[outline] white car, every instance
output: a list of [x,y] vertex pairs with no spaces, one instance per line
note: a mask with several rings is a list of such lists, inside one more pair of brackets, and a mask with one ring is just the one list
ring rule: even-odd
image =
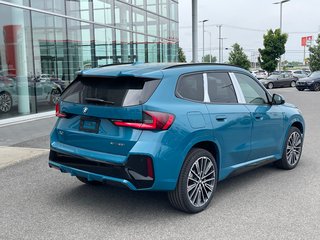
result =
[[266,79],[268,77],[268,73],[266,71],[262,70],[256,70],[258,71],[253,71],[252,74],[258,79]]

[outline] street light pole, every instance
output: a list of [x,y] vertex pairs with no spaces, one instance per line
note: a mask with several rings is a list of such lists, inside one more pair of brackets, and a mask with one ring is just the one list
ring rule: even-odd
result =
[[212,38],[211,32],[207,31],[206,31],[209,35],[210,36],[210,40],[209,51],[210,56],[209,59],[210,57],[209,61],[211,64],[212,60],[212,54],[211,50],[212,40],[211,36]]
[[222,25],[217,25],[217,26],[219,30],[219,38],[218,36],[219,42],[219,63],[223,62],[221,60],[221,54],[222,56],[221,51],[222,53],[221,44],[222,41],[221,36],[221,31]]
[[199,22],[202,22],[203,28],[203,51],[202,58],[202,62],[204,62],[204,31],[205,33],[204,28],[204,23],[208,21],[208,19],[206,19]]
[[[275,4],[280,4],[280,35],[282,32],[282,5],[285,3],[291,1],[289,0],[281,0],[283,1],[272,3]],[[281,57],[280,55],[279,64],[279,71],[281,71]]]
[[194,63],[198,62],[198,0],[192,0],[192,62]]

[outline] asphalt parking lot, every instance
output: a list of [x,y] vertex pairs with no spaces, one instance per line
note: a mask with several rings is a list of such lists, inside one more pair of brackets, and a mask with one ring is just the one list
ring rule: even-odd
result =
[[[167,200],[165,192],[136,192],[105,186],[93,187],[82,184],[73,177],[48,168],[46,153],[8,167],[0,169],[0,239],[162,239],[320,239],[320,164],[319,157],[320,153],[319,142],[320,130],[319,125],[320,113],[319,108],[320,92],[312,92],[308,91],[300,92],[293,88],[271,90],[283,95],[287,102],[291,102],[300,108],[305,118],[307,127],[302,158],[297,168],[291,171],[283,171],[269,165],[220,182],[212,204],[205,211],[195,215],[185,214],[172,209]],[[8,145],[16,147],[17,151],[21,147],[48,148],[48,134],[43,134],[31,139],[23,138],[19,141],[7,141]],[[3,132],[8,130],[0,128]]]

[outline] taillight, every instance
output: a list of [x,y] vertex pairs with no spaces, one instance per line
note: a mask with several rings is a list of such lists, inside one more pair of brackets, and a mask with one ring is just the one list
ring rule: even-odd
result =
[[58,102],[55,107],[56,112],[56,116],[60,118],[65,118],[66,116],[66,114],[60,112],[60,105]]
[[174,121],[174,115],[167,113],[150,111],[146,111],[142,113],[144,113],[143,120],[142,122],[133,122],[118,120],[114,120],[113,123],[117,126],[128,127],[135,128],[143,130],[168,130]]

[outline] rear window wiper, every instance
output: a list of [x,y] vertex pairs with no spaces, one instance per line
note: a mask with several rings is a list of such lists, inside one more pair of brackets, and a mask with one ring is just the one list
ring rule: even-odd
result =
[[114,105],[115,103],[116,102],[108,101],[103,99],[95,98],[85,98],[85,101],[90,102],[98,103],[101,104]]

